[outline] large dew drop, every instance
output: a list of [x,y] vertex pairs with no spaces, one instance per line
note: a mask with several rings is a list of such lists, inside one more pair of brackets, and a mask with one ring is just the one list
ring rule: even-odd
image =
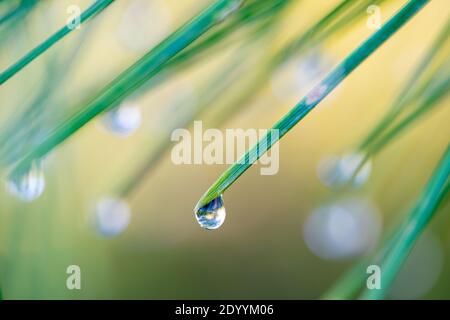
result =
[[200,208],[195,212],[196,218],[201,227],[209,230],[213,230],[218,228],[224,223],[226,216],[226,211],[224,206],[222,194],[220,196],[214,199],[206,205]]
[[27,171],[20,174],[12,174],[9,178],[6,184],[6,188],[9,193],[14,196],[23,201],[27,202],[31,202],[35,200],[41,196],[45,189],[45,179],[40,163],[34,162]]
[[97,204],[95,214],[95,219],[94,223],[97,230],[100,234],[106,237],[111,237],[116,236],[120,234],[126,229],[129,224],[131,215],[131,211],[128,203],[120,199],[116,198],[102,198]]
[[128,136],[135,132],[140,126],[142,121],[142,115],[139,106],[129,103],[125,103],[120,106],[110,111],[103,117],[102,121],[105,127],[113,133],[119,136],[124,137]]

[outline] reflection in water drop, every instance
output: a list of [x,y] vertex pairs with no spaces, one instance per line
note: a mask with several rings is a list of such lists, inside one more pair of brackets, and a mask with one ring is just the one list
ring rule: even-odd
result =
[[438,238],[430,232],[426,232],[420,237],[397,276],[390,292],[390,297],[394,299],[415,299],[422,298],[425,294],[431,290],[438,280],[443,268],[444,260],[444,255],[442,246]]
[[122,105],[110,111],[103,116],[102,122],[106,128],[118,136],[125,137],[133,133],[140,127],[142,120],[142,115],[139,106],[133,104],[127,103],[123,103]]
[[127,202],[117,198],[102,198],[97,204],[95,214],[95,226],[98,232],[102,235],[108,237],[112,237],[117,235],[121,233],[126,229],[129,224],[130,220],[131,212],[130,208]]
[[360,153],[352,153],[340,157],[336,156],[329,156],[322,160],[320,162],[317,169],[317,173],[320,180],[326,185],[330,187],[341,187],[349,183],[354,187],[360,187],[366,183],[370,176],[372,168],[371,161],[369,160],[356,172],[360,165],[364,159],[364,155]]
[[224,222],[226,217],[226,213],[223,201],[222,195],[219,196],[206,205],[197,210],[195,214],[197,220],[201,227],[209,230],[213,230],[219,228]]
[[314,210],[308,218],[304,226],[304,236],[306,244],[313,253],[323,259],[341,259],[362,254],[370,250],[375,246],[381,231],[381,218],[377,210],[369,201],[358,198],[347,198],[331,204],[322,206]]
[[14,174],[10,176],[6,184],[6,188],[9,193],[14,196],[25,202],[31,202],[35,200],[41,196],[45,189],[45,179],[41,165],[41,163],[37,161],[34,161],[31,166],[29,170],[21,174]]

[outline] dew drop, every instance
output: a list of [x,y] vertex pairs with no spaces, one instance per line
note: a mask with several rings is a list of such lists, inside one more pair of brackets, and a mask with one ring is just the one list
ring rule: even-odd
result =
[[[306,95],[309,91],[313,89],[314,84],[323,77],[333,64],[331,57],[323,53],[321,49],[317,48],[290,60],[282,64],[275,73],[271,80],[272,91],[276,98],[284,102],[288,102],[291,100],[298,101]],[[312,101],[311,95],[308,101]]]
[[218,229],[224,222],[226,217],[226,211],[224,206],[222,194],[220,196],[214,199],[210,202],[204,206],[200,208],[195,212],[196,218],[201,227],[210,230]]
[[94,218],[94,222],[96,230],[102,235],[107,237],[111,237],[116,236],[120,234],[126,229],[129,224],[131,215],[131,211],[128,203],[121,199],[120,198],[109,198],[104,198],[100,200],[97,204]]
[[39,161],[34,161],[30,167],[27,171],[20,174],[11,174],[6,184],[6,188],[8,192],[12,195],[25,202],[31,202],[35,200],[41,196],[45,189],[45,179],[41,165]]
[[320,162],[317,169],[317,173],[320,180],[326,185],[330,187],[341,187],[349,183],[354,187],[360,187],[366,183],[370,176],[372,168],[371,162],[369,159],[360,169],[361,162],[365,159],[364,155],[360,153],[351,153],[341,156],[334,156],[336,155],[329,156],[322,160]]
[[110,111],[103,117],[102,122],[105,127],[113,133],[119,136],[124,137],[128,136],[135,132],[140,126],[142,121],[142,115],[139,106],[129,103],[125,103],[120,106]]

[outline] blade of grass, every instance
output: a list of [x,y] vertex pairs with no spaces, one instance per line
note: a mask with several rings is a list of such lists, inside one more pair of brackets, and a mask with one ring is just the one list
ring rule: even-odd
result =
[[377,266],[386,256],[386,255],[393,246],[399,235],[394,232],[388,232],[389,236],[382,242],[384,244],[381,249],[373,254],[372,257],[365,257],[336,281],[336,282],[320,299],[333,300],[342,300],[355,298],[362,289],[366,283],[367,277],[368,276],[366,272],[368,266],[376,264]]
[[[215,101],[225,89],[232,85],[236,78],[240,73],[238,72],[244,59],[242,59],[242,55],[238,55],[239,58],[227,65],[223,72],[217,73],[219,75],[208,81],[203,90],[198,90],[204,93],[201,97],[201,99],[190,112],[188,116],[175,124],[170,128],[168,128],[168,132],[180,127],[183,128],[189,126],[193,120]],[[119,196],[128,197],[142,182],[146,177],[151,168],[159,161],[172,144],[172,142],[168,137],[160,142],[156,148],[144,162],[144,163],[119,189]]]
[[90,35],[93,25],[82,30],[77,44],[59,59],[56,55],[48,57],[47,68],[44,81],[41,82],[41,87],[37,95],[18,117],[10,122],[0,132],[0,158],[4,157],[8,163],[20,154],[24,141],[29,141],[32,136],[39,130],[39,126],[43,124],[41,121],[45,114],[46,109],[54,97],[57,92],[56,87],[63,85],[74,66],[74,62],[78,53],[84,49],[84,44],[86,37]]
[[353,179],[368,161],[382,150],[400,134],[407,129],[418,120],[438,106],[440,101],[446,98],[450,91],[450,78],[447,73],[449,69],[444,66],[443,69],[438,71],[425,86],[424,90],[419,90],[415,96],[417,96],[417,106],[408,114],[394,124],[390,124],[390,128],[384,130],[377,134],[371,144],[366,147],[363,153],[364,157],[355,170],[353,174]]
[[381,132],[387,128],[401,112],[412,101],[421,93],[420,90],[414,90],[425,71],[429,68],[433,59],[445,45],[450,35],[450,20],[449,20],[430,48],[425,54],[405,84],[386,114],[382,119],[367,135],[358,146],[358,150],[363,150],[371,144]]
[[[30,63],[37,58],[47,50],[61,40],[73,30],[70,26],[66,25],[60,29],[25,55],[20,59],[0,74],[0,85],[4,84],[8,80],[24,68]],[[95,0],[97,1],[93,4],[80,15],[80,24],[85,22],[94,17],[106,8],[116,0]]]
[[411,212],[404,222],[398,229],[396,239],[392,245],[386,256],[381,263],[380,267],[381,271],[381,288],[377,290],[372,290],[366,289],[361,296],[362,299],[383,299],[388,292],[394,280],[400,269],[413,247],[415,243],[429,222],[433,217],[442,200],[449,194],[450,188],[450,145],[448,145],[445,153]]
[[5,23],[6,23],[11,20],[19,18],[25,13],[30,10],[37,4],[37,0],[21,0],[17,5],[0,17],[0,26]]
[[102,90],[88,103],[82,108],[58,126],[35,147],[18,160],[12,171],[19,172],[26,169],[32,161],[43,157],[52,150],[76,132],[96,116],[108,109],[113,107],[127,96],[131,94],[160,71],[169,60],[212,27],[220,23],[230,14],[238,9],[238,5],[242,4],[246,0],[218,0],[185,25],[176,31],[149,52],[142,58],[122,73]]
[[309,92],[294,108],[272,127],[279,134],[273,135],[271,130],[237,162],[228,168],[206,192],[200,199],[196,206],[195,211],[219,196],[233,183],[263,154],[270,149],[270,147],[280,139],[303,118],[357,67],[402,26],[414,16],[430,0],[411,0],[379,30],[370,37],[359,47],[354,51],[339,65],[320,83]]
[[446,97],[450,92],[450,77],[447,76],[445,79],[434,84],[435,88],[429,92],[424,94],[419,105],[416,107],[415,111],[411,113],[403,119],[394,127],[387,131],[376,141],[369,146],[366,152],[366,158],[370,158],[376,154],[402,132],[427,113],[436,107],[440,101]]
[[[272,73],[283,61],[278,57],[282,56],[287,60],[308,44],[307,40],[312,41],[324,40],[334,32],[338,31],[339,27],[333,29],[324,34],[319,31],[332,23],[333,19],[344,13],[347,6],[338,5],[338,7],[333,10],[307,31],[296,37],[293,42],[279,50],[269,58],[264,71],[256,73],[248,85],[244,87],[241,94],[234,98],[229,102],[227,107],[212,119],[213,126],[220,127],[238,110],[240,106],[245,106],[248,99],[256,93],[269,78]],[[118,194],[125,197],[132,193],[139,185],[151,168],[158,163],[171,144],[170,140],[166,140],[156,148],[156,150],[144,161],[144,165],[135,172],[138,172],[123,185],[119,190]],[[228,87],[227,75],[232,76],[229,70],[224,73],[223,80],[215,81],[208,81],[214,84],[201,91],[209,93],[200,104],[190,118],[181,123],[181,127],[186,127],[200,114],[205,110],[208,105],[218,98],[222,90]],[[348,24],[357,16],[357,12],[353,11],[345,16],[345,20]],[[263,26],[257,29],[256,37],[265,31],[265,27]],[[272,16],[268,24],[272,24],[277,21],[277,16]],[[365,12],[366,3],[362,3]],[[343,3],[350,4],[350,1],[343,1]],[[215,82],[220,88],[215,88]],[[305,39],[299,43],[298,39]],[[276,15],[280,11],[274,11]],[[341,24],[341,28],[347,24]],[[235,68],[230,66],[230,70]]]

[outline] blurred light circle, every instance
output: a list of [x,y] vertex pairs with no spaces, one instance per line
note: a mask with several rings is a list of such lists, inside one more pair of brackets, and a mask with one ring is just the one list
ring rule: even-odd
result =
[[361,163],[364,159],[364,155],[361,153],[352,153],[341,156],[331,155],[326,157],[320,161],[317,167],[317,174],[322,183],[329,187],[341,187],[347,184],[350,184],[354,187],[360,187],[366,183],[371,175],[372,165],[370,159],[366,161],[362,167],[358,170]]
[[319,207],[313,211],[307,219],[304,226],[304,238],[308,247],[314,254],[323,259],[342,259],[362,254],[372,249],[377,243],[381,230],[381,218],[376,208],[367,200],[359,198],[346,198],[337,202]]
[[111,237],[116,236],[123,232],[127,228],[129,224],[131,215],[131,211],[128,203],[121,199],[115,198],[103,198],[98,202],[96,206],[95,217],[95,226],[98,232],[102,235],[107,237]]
[[171,26],[171,16],[170,12],[163,1],[153,0],[136,0],[125,2],[129,5],[125,9],[117,30],[117,37],[120,44],[130,51],[137,52],[144,52],[148,50],[163,39],[170,30]]
[[284,63],[275,74],[272,79],[271,84],[273,93],[280,101],[284,101],[292,99],[299,100],[310,90],[327,71],[331,65],[330,59],[318,50],[313,50],[313,51]]
[[106,113],[103,118],[102,121],[105,127],[111,132],[119,136],[125,137],[130,135],[136,131],[140,126],[142,122],[142,113],[138,105],[133,104],[129,103],[124,103],[117,108],[116,108]]
[[394,299],[417,299],[422,297],[431,290],[438,280],[443,269],[444,259],[444,254],[442,246],[438,238],[430,232],[426,232],[421,236],[412,250],[405,263],[400,270],[392,286],[389,296]]

